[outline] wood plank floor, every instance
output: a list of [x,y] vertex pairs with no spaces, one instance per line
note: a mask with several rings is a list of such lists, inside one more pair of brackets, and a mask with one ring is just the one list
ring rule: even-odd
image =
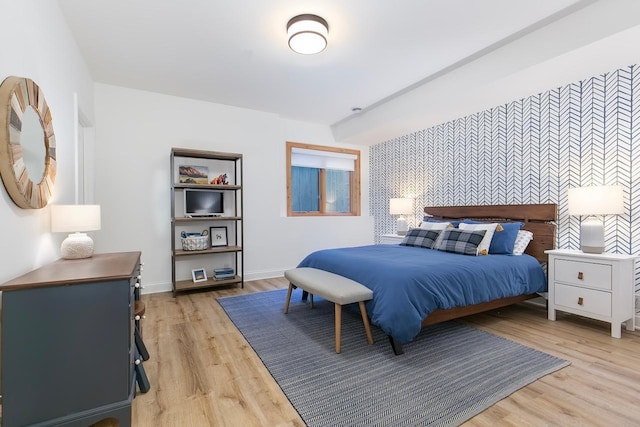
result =
[[[179,294],[175,299],[168,293],[142,296],[147,308],[143,328],[143,336],[152,358],[143,364],[151,382],[151,390],[145,394],[138,394],[133,403],[133,425],[137,427],[194,426],[304,426],[304,423],[259,359],[216,301],[217,297],[282,288],[288,286],[283,278],[247,282],[244,289],[232,288]],[[623,331],[622,339],[610,338],[609,324],[560,313],[556,322],[547,321],[545,308],[521,304],[466,318],[465,322],[479,328],[570,361],[572,365],[545,377],[516,392],[467,422],[464,426],[640,426],[640,333]],[[374,345],[389,345],[386,341]]]

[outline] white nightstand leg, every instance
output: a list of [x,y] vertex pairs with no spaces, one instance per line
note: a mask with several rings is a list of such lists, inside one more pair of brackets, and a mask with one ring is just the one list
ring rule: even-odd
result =
[[625,322],[625,329],[628,331],[633,331],[635,330],[634,319],[630,319]]
[[615,338],[621,338],[621,323],[617,322],[613,322],[611,328],[611,336]]
[[552,321],[555,321],[556,319],[556,310],[550,305],[549,304],[548,311],[548,319]]

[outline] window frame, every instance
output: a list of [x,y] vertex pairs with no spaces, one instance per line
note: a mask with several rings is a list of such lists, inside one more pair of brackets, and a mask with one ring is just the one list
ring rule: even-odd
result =
[[[293,217],[302,216],[360,216],[361,199],[360,182],[360,151],[358,150],[302,143],[286,141],[286,172],[287,180],[286,184],[287,194],[287,216]],[[319,181],[320,204],[319,204],[320,210],[311,212],[296,212],[292,211],[292,187],[291,183],[292,173],[291,157],[293,148],[299,148],[324,152],[331,152],[355,155],[354,164],[354,171],[350,171],[350,207],[349,212],[326,212],[325,207],[326,203],[326,169],[320,168]]]

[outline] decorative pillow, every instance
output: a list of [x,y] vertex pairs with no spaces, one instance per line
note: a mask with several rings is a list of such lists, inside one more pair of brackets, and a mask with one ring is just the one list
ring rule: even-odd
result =
[[453,224],[449,222],[423,222],[420,227],[420,228],[428,230],[443,230],[447,228],[452,228]]
[[424,216],[423,219],[423,224],[424,222],[437,223],[443,223],[441,222],[453,224],[451,225],[454,227],[458,227],[458,226],[460,222],[459,220],[454,220],[434,219],[429,216]]
[[[499,224],[492,238],[489,250],[489,254],[513,254],[513,248],[518,232],[525,223],[519,222],[504,222]],[[474,224],[481,224],[482,222],[464,218],[463,223]]]
[[431,249],[433,250],[434,244],[441,232],[440,230],[427,230],[419,228],[413,228],[408,231],[400,245],[409,246],[421,247]]
[[459,229],[468,231],[485,230],[486,232],[483,239],[478,246],[478,255],[489,255],[489,248],[491,244],[491,241],[499,224],[495,223],[487,224],[488,223],[476,224],[460,223]]
[[[437,230],[441,231],[449,228],[453,228],[453,224],[449,222],[424,222],[420,225],[422,229],[431,230]],[[437,248],[442,238],[442,233],[440,233],[433,246],[433,248]]]
[[478,255],[478,246],[482,241],[487,232],[486,230],[466,231],[454,228],[449,228],[442,231],[442,237],[440,242],[436,249],[443,251],[457,253],[467,255]]
[[527,230],[519,230],[516,239],[514,243],[513,255],[523,255],[530,241],[533,240],[533,233]]

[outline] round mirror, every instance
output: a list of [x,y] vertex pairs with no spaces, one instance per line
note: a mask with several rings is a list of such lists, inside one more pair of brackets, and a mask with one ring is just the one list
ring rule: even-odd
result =
[[44,140],[44,134],[38,114],[32,107],[28,107],[23,114],[21,142],[25,166],[29,174],[36,182],[40,182],[45,169],[46,151]]
[[5,79],[0,87],[0,175],[7,191],[14,202],[21,208],[41,208],[46,206],[52,194],[55,180],[56,162],[55,139],[50,111],[40,88],[30,79],[12,76]]

